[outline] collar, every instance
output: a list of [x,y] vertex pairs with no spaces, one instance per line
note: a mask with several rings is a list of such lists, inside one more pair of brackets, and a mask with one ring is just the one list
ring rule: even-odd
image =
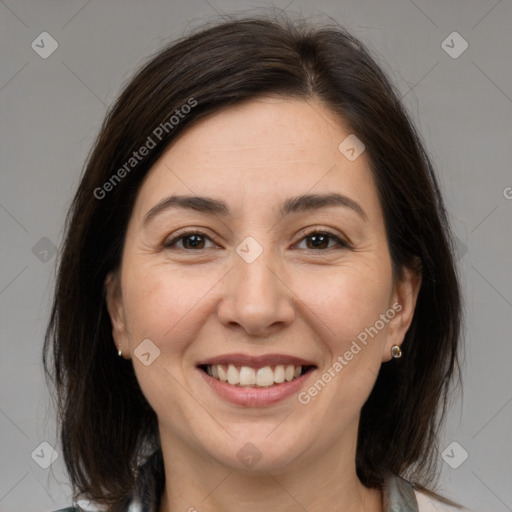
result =
[[[127,512],[158,512],[165,483],[164,473],[158,470],[163,467],[162,453],[158,451],[152,454],[146,464],[143,465],[140,471],[138,481],[139,497],[132,500]],[[404,479],[394,474],[389,474],[384,480],[382,489],[383,507],[383,512],[419,512],[418,505],[414,489],[411,483]],[[146,482],[145,486],[141,482]]]
[[[407,481],[395,475],[391,475],[384,479],[384,485],[382,490],[383,500],[383,508],[384,512],[419,512],[418,505],[413,486]],[[151,489],[145,488],[140,488],[139,498],[134,498],[125,512],[158,512],[160,505],[160,498],[161,494],[153,493],[156,486]],[[86,512],[86,510],[77,506],[71,508],[63,509],[55,512]],[[146,467],[141,469],[147,473],[150,470]]]
[[384,485],[382,490],[383,498],[383,508],[384,512],[418,512],[418,505],[413,487],[409,482],[398,476],[394,475],[389,475],[384,481]]

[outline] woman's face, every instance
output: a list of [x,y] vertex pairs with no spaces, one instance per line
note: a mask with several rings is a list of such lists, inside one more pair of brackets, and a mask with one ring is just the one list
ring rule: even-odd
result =
[[341,445],[353,455],[359,414],[374,384],[381,364],[391,359],[390,347],[401,342],[410,322],[418,289],[418,280],[408,273],[399,283],[394,283],[382,211],[364,150],[359,157],[350,130],[322,104],[292,99],[263,98],[222,111],[184,132],[153,166],[139,191],[127,232],[119,278],[108,280],[108,302],[114,337],[126,358],[131,358],[142,391],[158,417],[162,444],[239,470],[284,470],[289,464],[306,464]]

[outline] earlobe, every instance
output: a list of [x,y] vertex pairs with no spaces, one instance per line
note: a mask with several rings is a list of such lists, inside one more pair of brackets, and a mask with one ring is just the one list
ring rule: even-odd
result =
[[[395,346],[400,347],[411,324],[413,318],[419,292],[421,285],[421,272],[408,268],[404,268],[401,277],[396,283],[391,302],[391,307],[396,313],[393,319],[389,322],[386,343],[384,349],[382,361],[385,362],[391,360],[398,351]],[[404,353],[404,358],[408,355]]]
[[104,293],[107,309],[111,320],[112,328],[112,334],[116,351],[122,350],[124,354],[128,348],[128,341],[123,304],[122,303],[121,289],[118,274],[112,272],[107,275],[104,284]]

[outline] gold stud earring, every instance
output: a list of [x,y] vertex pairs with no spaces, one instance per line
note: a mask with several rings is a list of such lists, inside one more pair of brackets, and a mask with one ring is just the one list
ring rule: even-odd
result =
[[401,346],[395,345],[391,348],[391,354],[393,358],[400,358],[402,355],[402,351],[400,347]]

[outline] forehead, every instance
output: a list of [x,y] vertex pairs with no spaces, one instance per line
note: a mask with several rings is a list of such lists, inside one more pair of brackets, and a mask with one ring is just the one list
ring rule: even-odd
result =
[[163,154],[149,172],[139,192],[134,212],[141,216],[161,199],[172,193],[222,197],[234,206],[241,207],[240,201],[250,195],[257,204],[279,201],[286,197],[308,193],[338,192],[352,196],[354,200],[365,203],[370,208],[378,200],[365,153],[352,161],[338,148],[352,133],[340,117],[316,101],[284,98],[261,98],[223,110],[204,119],[182,133]]

